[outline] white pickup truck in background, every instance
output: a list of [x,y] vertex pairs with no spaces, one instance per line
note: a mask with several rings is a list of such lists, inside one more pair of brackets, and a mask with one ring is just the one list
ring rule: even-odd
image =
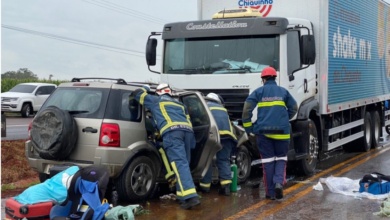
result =
[[44,83],[20,83],[7,92],[1,93],[1,110],[2,114],[5,112],[20,112],[23,117],[28,117],[39,110],[44,102],[57,87],[58,86],[54,84]]

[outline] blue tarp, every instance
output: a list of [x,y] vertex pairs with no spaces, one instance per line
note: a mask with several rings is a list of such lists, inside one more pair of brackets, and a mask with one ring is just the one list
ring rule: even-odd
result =
[[67,197],[67,189],[69,185],[74,174],[79,170],[79,166],[72,166],[67,169],[57,174],[44,182],[30,187],[14,198],[18,202],[25,205],[28,204],[33,204],[41,202],[53,201],[55,202],[62,203]]

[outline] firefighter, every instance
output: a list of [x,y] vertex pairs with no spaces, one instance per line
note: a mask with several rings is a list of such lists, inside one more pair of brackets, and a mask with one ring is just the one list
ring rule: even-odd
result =
[[[244,104],[242,119],[243,125],[247,133],[256,135],[256,140],[262,161],[263,166],[263,179],[265,187],[266,198],[271,200],[283,198],[283,186],[286,182],[286,173],[287,155],[290,138],[290,127],[289,120],[297,113],[297,104],[295,100],[286,89],[277,85],[275,79],[277,76],[276,70],[271,67],[265,67],[261,74],[263,85],[252,92],[247,98]],[[257,121],[252,126],[252,111],[257,106]]]
[[[228,196],[230,195],[230,186],[232,182],[231,178],[230,159],[231,154],[232,150],[236,147],[237,143],[237,139],[234,133],[226,108],[223,107],[223,99],[218,95],[214,93],[210,93],[206,96],[211,99],[207,103],[207,104],[217,124],[220,136],[222,148],[216,155],[216,165],[217,165],[220,184],[219,193],[220,194]],[[200,190],[204,192],[209,192],[210,190],[212,178],[212,166],[211,164],[205,176],[200,182]]]
[[158,96],[150,95],[148,93],[148,87],[137,89],[132,94],[136,100],[150,110],[156,123],[156,125],[162,137],[163,143],[163,147],[167,155],[173,170],[176,175],[177,180],[176,185],[176,192],[177,198],[181,203],[181,208],[186,209],[190,209],[200,203],[191,174],[189,164],[191,156],[190,154],[191,149],[195,148],[196,142],[191,122],[187,110],[183,104],[172,97],[172,90],[168,84],[159,84],[156,89]]

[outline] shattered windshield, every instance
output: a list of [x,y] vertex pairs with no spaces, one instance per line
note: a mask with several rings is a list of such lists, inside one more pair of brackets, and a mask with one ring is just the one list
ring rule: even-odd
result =
[[165,46],[164,73],[173,74],[218,74],[241,73],[259,73],[264,68],[268,66],[273,66],[278,68],[279,62],[279,37],[274,35],[268,35],[266,36],[253,36],[200,38],[183,39],[185,38],[167,40]]

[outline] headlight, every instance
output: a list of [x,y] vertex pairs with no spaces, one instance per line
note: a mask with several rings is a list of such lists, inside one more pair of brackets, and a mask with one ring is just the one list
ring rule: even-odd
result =
[[12,102],[19,100],[18,99],[18,98],[11,98],[9,99],[11,103]]

